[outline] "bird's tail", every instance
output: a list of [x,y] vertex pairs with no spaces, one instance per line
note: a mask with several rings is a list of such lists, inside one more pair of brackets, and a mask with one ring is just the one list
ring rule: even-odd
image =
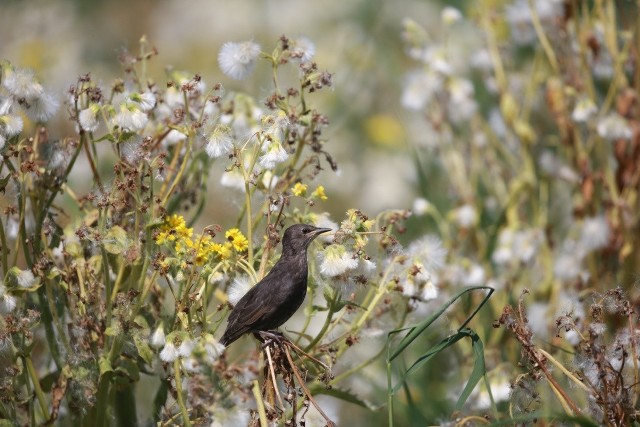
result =
[[219,342],[226,347],[227,347],[232,343],[238,339],[241,334],[235,334],[229,333],[228,329],[223,335]]

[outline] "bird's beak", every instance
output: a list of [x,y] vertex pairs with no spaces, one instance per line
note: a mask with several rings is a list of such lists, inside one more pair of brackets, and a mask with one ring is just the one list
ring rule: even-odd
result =
[[330,228],[318,228],[312,232],[311,235],[314,237],[327,232],[328,232],[333,230]]

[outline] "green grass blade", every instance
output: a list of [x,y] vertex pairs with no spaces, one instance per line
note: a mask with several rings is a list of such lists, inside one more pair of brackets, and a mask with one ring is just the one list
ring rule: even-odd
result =
[[[472,342],[472,349],[474,357],[474,366],[470,376],[455,406],[456,410],[461,410],[471,393],[481,379],[485,377],[486,372],[485,368],[484,349],[483,343],[479,336],[473,331],[467,328],[467,332]],[[487,386],[489,389],[489,384],[487,380]],[[490,389],[489,392],[491,394]]]
[[[474,311],[463,323],[460,328],[460,329],[464,328],[475,315],[485,304],[495,290],[493,288],[486,286],[473,286],[461,290],[444,304],[434,313],[422,322],[411,328],[409,332],[400,342],[396,348],[388,357],[388,361],[392,361],[397,357],[437,319],[457,300],[463,295],[469,292],[477,290],[487,290],[489,291],[483,300]],[[399,330],[389,331],[388,338],[399,332]]]

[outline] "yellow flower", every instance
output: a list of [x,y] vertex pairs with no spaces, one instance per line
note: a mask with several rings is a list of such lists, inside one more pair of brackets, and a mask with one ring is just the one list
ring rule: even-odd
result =
[[181,240],[182,239],[190,239],[193,233],[193,229],[187,227],[183,216],[174,214],[166,219],[164,224],[160,227],[160,231],[157,235],[155,239],[156,244],[160,245],[168,241],[172,242]]
[[241,231],[235,228],[228,230],[225,234],[225,236],[232,245],[235,250],[239,252],[242,252],[248,249],[248,242],[247,238],[243,235]]
[[233,246],[230,242],[228,242],[223,245],[224,244],[214,243],[212,245],[212,251],[218,254],[222,259],[226,259],[230,258],[232,254],[231,250]]
[[194,248],[197,248],[195,255],[195,263],[198,265],[204,265],[208,261],[210,257],[216,253],[213,247],[214,243],[212,241],[211,236],[204,234],[206,235],[199,235],[195,236]]
[[299,182],[297,183],[296,183],[292,189],[293,194],[296,196],[305,196],[306,194],[307,189],[307,185]]
[[312,194],[312,197],[318,198],[322,200],[327,200],[328,198],[325,193],[325,190],[323,186],[321,185],[317,187]]
[[157,245],[161,245],[166,242],[167,238],[167,234],[165,232],[162,232],[158,233],[155,239],[155,241]]

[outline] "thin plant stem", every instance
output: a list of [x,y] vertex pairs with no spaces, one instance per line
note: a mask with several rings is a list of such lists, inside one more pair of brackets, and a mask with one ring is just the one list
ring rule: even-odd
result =
[[41,386],[32,360],[30,356],[25,356],[24,360],[29,376],[34,387],[34,391],[36,395],[39,405],[43,415],[44,419],[48,419],[48,408],[44,394]]
[[254,396],[256,400],[258,415],[259,413],[260,427],[268,427],[264,402],[263,402],[259,384],[257,380],[254,380],[252,389]]
[[330,427],[335,427],[335,423],[326,415],[322,409],[317,403],[313,397],[299,371],[293,361],[288,348],[285,346],[283,349],[290,366],[290,367],[298,381],[299,384],[305,394],[309,400],[320,414],[325,420]]
[[173,366],[174,368],[176,388],[177,399],[185,426],[187,427],[191,427],[191,422],[189,418],[188,411],[185,404],[184,396],[182,388],[181,365],[180,358],[177,358],[174,362]]
[[275,370],[272,359],[270,346],[265,346],[265,352],[267,356],[270,374],[273,385],[274,391],[281,407],[283,411],[285,407],[279,392],[275,372]]

